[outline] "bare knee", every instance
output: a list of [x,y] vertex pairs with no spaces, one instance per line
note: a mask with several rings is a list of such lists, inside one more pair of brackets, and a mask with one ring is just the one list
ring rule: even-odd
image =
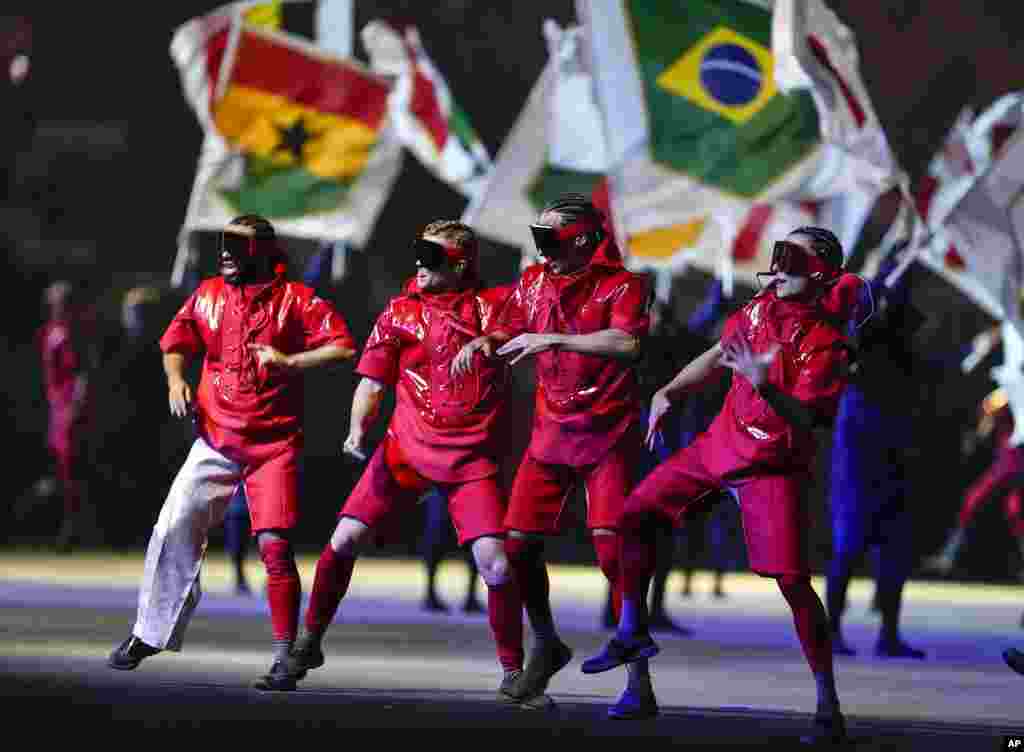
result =
[[364,523],[354,518],[344,517],[339,520],[330,540],[330,545],[334,552],[340,556],[354,558],[360,555],[370,544],[372,538],[370,528]]
[[493,537],[482,537],[473,542],[472,551],[478,572],[488,587],[497,587],[507,583],[509,576],[509,560],[501,539]]

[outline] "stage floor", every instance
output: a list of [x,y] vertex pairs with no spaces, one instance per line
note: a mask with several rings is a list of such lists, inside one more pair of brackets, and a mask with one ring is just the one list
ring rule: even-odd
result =
[[[539,712],[499,706],[492,698],[500,676],[485,615],[460,612],[467,574],[461,561],[446,562],[440,573],[440,591],[453,608],[447,615],[420,610],[425,575],[419,562],[367,558],[358,563],[350,592],[325,642],[327,665],[309,674],[294,693],[263,694],[246,686],[269,667],[269,624],[265,599],[232,594],[229,567],[222,555],[211,555],[203,572],[204,596],[180,654],[165,653],[149,659],[135,672],[117,672],[105,667],[106,654],[131,630],[143,554],[84,552],[63,556],[17,549],[0,552],[0,684],[10,720],[34,724],[40,707],[59,723],[54,733],[80,734],[116,722],[168,728],[257,720],[331,731],[342,744],[346,729],[376,729],[382,742],[404,735],[444,730],[500,730],[502,740],[565,741],[626,735],[698,748],[752,748],[795,745],[814,708],[814,687],[795,636],[787,607],[771,582],[745,573],[726,576],[726,599],[711,598],[709,575],[698,573],[692,599],[679,596],[679,575],[670,579],[667,603],[675,621],[693,630],[692,636],[656,634],[663,651],[651,664],[662,715],[654,721],[609,722],[603,714],[623,686],[623,670],[588,677],[579,671],[579,662],[597,650],[608,635],[599,626],[605,586],[596,568],[551,566],[555,618],[576,656],[549,687],[557,708]],[[1011,645],[1024,647],[1022,587],[910,582],[905,599],[904,638],[929,653],[926,661],[879,659],[872,654],[878,624],[869,607],[871,583],[857,579],[851,588],[846,637],[861,653],[837,660],[837,685],[857,749],[1001,749],[1005,735],[1024,735],[1024,680],[1003,664],[1000,651]],[[305,588],[311,587],[315,559],[305,556],[299,562]],[[262,565],[254,558],[248,566],[256,593],[262,593]],[[476,733],[449,739],[457,747],[485,744]],[[260,725],[238,732],[257,739]]]

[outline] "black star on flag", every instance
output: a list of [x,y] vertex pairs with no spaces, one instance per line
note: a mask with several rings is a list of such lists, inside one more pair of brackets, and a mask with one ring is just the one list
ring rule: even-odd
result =
[[308,130],[301,116],[290,125],[286,127],[276,126],[279,132],[281,140],[274,148],[274,152],[286,150],[292,154],[296,160],[301,162],[304,146],[315,134]]

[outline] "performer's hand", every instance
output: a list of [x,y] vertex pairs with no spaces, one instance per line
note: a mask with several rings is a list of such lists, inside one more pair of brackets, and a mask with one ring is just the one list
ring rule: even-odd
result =
[[343,445],[343,454],[360,462],[364,462],[368,459],[366,453],[363,447],[363,437],[354,435],[350,433]]
[[251,343],[246,346],[251,350],[255,352],[259,365],[267,367],[269,369],[287,369],[291,367],[291,362],[287,356],[269,345],[255,343]]
[[780,348],[777,344],[762,353],[756,355],[752,350],[748,341],[742,336],[737,336],[722,345],[721,365],[743,375],[752,385],[756,389],[763,385],[767,378],[769,366]]
[[474,354],[479,351],[483,352],[485,357],[489,358],[493,356],[494,352],[494,344],[488,336],[484,335],[476,338],[465,345],[463,347],[453,360],[451,365],[450,372],[452,376],[457,376],[469,373],[472,368],[472,363]]
[[497,354],[501,356],[520,351],[508,364],[514,365],[525,357],[544,351],[558,344],[558,339],[557,335],[550,334],[528,333],[517,336],[498,349]]
[[655,451],[655,445],[657,437],[660,432],[659,424],[664,415],[669,412],[672,406],[671,402],[662,390],[658,390],[653,396],[650,408],[647,433],[645,443],[652,452]]
[[186,380],[174,380],[169,383],[169,403],[171,415],[181,418],[186,417],[190,412],[192,405],[192,391],[190,386]]

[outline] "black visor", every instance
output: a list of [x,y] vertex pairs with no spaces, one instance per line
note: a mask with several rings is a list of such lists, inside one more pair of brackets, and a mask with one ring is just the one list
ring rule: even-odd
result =
[[220,252],[226,252],[233,257],[244,258],[250,255],[251,242],[254,239],[248,236],[230,232],[221,232]]
[[413,248],[417,266],[425,268],[432,271],[439,269],[443,266],[447,259],[445,248],[442,244],[421,238],[418,238],[413,244]]
[[540,254],[546,257],[556,257],[560,255],[562,249],[562,245],[559,239],[559,234],[556,228],[547,226],[532,224],[530,227],[536,248]]

